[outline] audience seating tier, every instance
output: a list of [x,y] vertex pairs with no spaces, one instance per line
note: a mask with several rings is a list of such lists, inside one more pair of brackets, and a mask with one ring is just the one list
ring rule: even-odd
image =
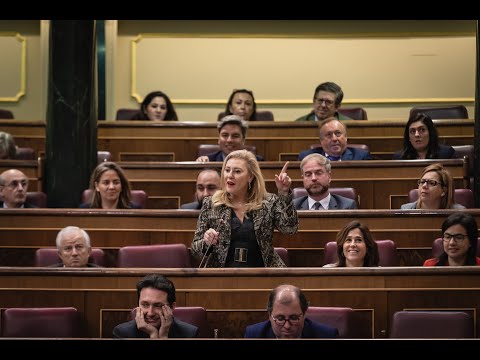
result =
[[[195,210],[117,210],[85,209],[36,209],[12,210],[4,209],[0,217],[0,232],[2,236],[2,246],[0,250],[0,266],[33,266],[35,251],[40,248],[53,246],[58,231],[66,226],[74,224],[88,231],[94,247],[102,248],[106,254],[106,266],[115,267],[118,249],[125,246],[143,245],[182,244],[190,248],[196,227],[199,212]],[[440,235],[441,223],[456,210],[425,211],[421,210],[402,211],[398,210],[354,210],[337,210],[311,211],[298,211],[299,221],[299,232],[293,235],[286,235],[274,231],[273,242],[275,247],[287,248],[290,266],[295,267],[323,266],[324,262],[323,250],[328,242],[335,241],[336,235],[343,226],[354,218],[369,225],[374,239],[393,239],[397,246],[401,265],[421,266],[426,258],[431,258],[432,240]],[[468,210],[480,224],[480,209]]]
[[[97,148],[111,151],[114,161],[120,161],[120,152],[175,152],[175,161],[193,161],[199,144],[208,143],[216,143],[218,139],[217,122],[162,122],[140,121],[99,121]],[[280,153],[298,153],[307,148],[318,139],[317,123],[312,122],[255,121],[249,124],[247,140],[248,144],[256,147],[258,153],[270,161],[278,161]],[[347,121],[349,142],[366,144],[375,158],[382,159],[391,159],[394,152],[402,148],[404,127],[407,120],[396,121],[372,120],[364,121]],[[45,151],[45,122],[35,121],[0,120],[0,127],[14,136],[18,146],[33,148],[39,154]],[[440,135],[440,141],[449,145],[464,145],[473,143],[474,124],[473,120],[434,120]]]
[[[450,268],[380,268],[350,269],[346,268],[332,269],[312,268],[300,269],[163,269],[162,273],[174,282],[177,290],[177,306],[182,307],[198,306],[206,309],[208,322],[221,338],[242,337],[247,324],[268,319],[265,306],[270,290],[277,285],[287,283],[298,285],[303,289],[312,307],[352,307],[355,333],[348,336],[359,338],[380,338],[389,337],[390,322],[395,312],[412,309],[421,310],[452,310],[465,312],[477,320],[473,336],[478,336],[480,306],[478,302],[480,295],[480,267]],[[131,311],[138,301],[135,285],[142,277],[156,269],[103,269],[23,268],[0,268],[0,295],[3,307],[75,307],[84,317],[87,323],[87,337],[111,338],[114,325],[129,320]]]

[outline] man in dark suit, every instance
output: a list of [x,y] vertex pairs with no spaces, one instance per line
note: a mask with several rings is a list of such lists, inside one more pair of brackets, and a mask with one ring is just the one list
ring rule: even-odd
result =
[[338,337],[338,329],[336,328],[313,321],[304,317],[308,308],[308,302],[304,294],[299,288],[292,285],[281,285],[272,290],[269,297],[267,308],[269,320],[251,325],[247,326],[244,337],[247,338],[334,338]]
[[196,191],[195,195],[196,201],[189,203],[184,204],[179,207],[182,209],[201,209],[202,204],[204,197],[208,196],[212,196],[215,192],[220,186],[220,173],[218,169],[210,168],[205,168],[198,174],[196,184]]
[[88,233],[84,230],[75,226],[67,226],[58,233],[56,239],[56,244],[58,255],[63,262],[51,265],[50,267],[100,267],[93,263],[89,263],[88,261],[91,254],[91,245]]
[[302,175],[304,187],[309,196],[304,196],[294,199],[294,205],[297,210],[348,209],[357,209],[356,201],[339,195],[330,193],[329,190],[331,179],[331,163],[327,158],[319,154],[314,153],[305,157],[300,164],[300,168]]
[[16,169],[9,169],[0,174],[0,197],[2,200],[0,203],[0,208],[35,208],[35,206],[26,202],[28,187],[28,178],[24,173]]
[[302,160],[306,156],[313,153],[317,153],[322,155],[333,161],[366,160],[373,160],[369,152],[358,148],[348,147],[347,142],[347,129],[345,124],[333,117],[331,117],[322,121],[319,126],[319,133],[321,148],[310,149],[301,152],[298,157],[298,160]]
[[[244,149],[248,125],[248,121],[244,121],[242,117],[235,115],[227,115],[219,121],[217,126],[219,134],[218,144],[219,144],[221,150],[207,155],[198,157],[195,161],[200,162],[205,162],[212,161],[223,162],[226,156],[232,151]],[[264,161],[263,157],[259,155],[255,155],[258,161]]]
[[113,338],[149,338],[153,339],[164,338],[191,338],[198,337],[199,333],[198,327],[187,323],[173,317],[173,310],[176,304],[176,292],[174,284],[164,276],[156,274],[149,274],[137,283],[138,307],[136,308],[135,319],[118,325],[113,330]]

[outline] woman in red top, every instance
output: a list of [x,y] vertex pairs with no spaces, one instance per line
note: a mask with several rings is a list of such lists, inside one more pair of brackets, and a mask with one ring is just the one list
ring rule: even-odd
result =
[[442,223],[442,233],[444,252],[439,257],[426,260],[423,265],[426,266],[459,266],[480,265],[480,258],[476,256],[478,232],[478,226],[473,216],[467,213],[459,212],[451,215]]

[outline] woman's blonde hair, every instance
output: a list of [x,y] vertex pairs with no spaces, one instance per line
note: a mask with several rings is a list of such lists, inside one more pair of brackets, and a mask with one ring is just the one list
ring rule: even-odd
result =
[[223,163],[220,182],[221,184],[221,190],[219,190],[212,196],[213,207],[219,206],[224,204],[230,207],[233,207],[229,194],[225,189],[224,180],[225,182],[224,174],[226,165],[230,159],[239,159],[244,160],[247,166],[247,171],[253,178],[248,186],[247,195],[247,202],[245,206],[245,212],[258,209],[260,208],[267,194],[265,186],[265,182],[258,163],[255,156],[252,152],[245,150],[237,150],[228,154]]
[[[438,163],[435,163],[424,168],[421,178],[428,172],[434,172],[438,174],[440,180],[440,184],[446,195],[441,197],[440,209],[450,209],[454,203],[454,186],[453,179],[451,175],[448,170],[444,168],[442,164]],[[422,202],[419,195],[416,206],[417,210],[421,208]]]

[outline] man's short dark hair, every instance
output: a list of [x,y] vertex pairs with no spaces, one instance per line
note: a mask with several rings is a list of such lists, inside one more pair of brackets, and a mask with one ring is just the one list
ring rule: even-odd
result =
[[340,86],[332,82],[324,82],[316,87],[313,97],[313,101],[315,101],[316,95],[317,97],[318,92],[323,91],[333,93],[335,94],[335,104],[338,108],[342,102],[344,95],[344,94]]
[[142,289],[147,288],[151,288],[163,291],[167,293],[167,300],[170,305],[176,301],[176,291],[173,282],[168,279],[162,275],[156,274],[148,274],[143,279],[138,282],[136,286],[137,290],[138,299],[140,299],[140,294]]

